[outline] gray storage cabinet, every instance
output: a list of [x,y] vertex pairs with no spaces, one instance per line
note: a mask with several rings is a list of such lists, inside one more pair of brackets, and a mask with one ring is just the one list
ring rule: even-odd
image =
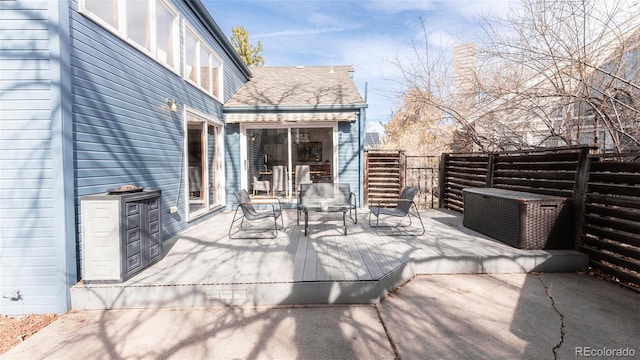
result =
[[517,248],[524,249],[569,249],[571,245],[571,225],[569,200],[567,198],[547,195],[492,188],[465,188],[463,192],[464,209],[463,222],[464,226],[484,234]]
[[115,283],[124,281],[141,271],[154,262],[160,259],[162,253],[161,232],[160,199],[161,192],[156,190],[119,194],[98,194],[82,196],[81,201],[83,256],[82,280],[86,283]]

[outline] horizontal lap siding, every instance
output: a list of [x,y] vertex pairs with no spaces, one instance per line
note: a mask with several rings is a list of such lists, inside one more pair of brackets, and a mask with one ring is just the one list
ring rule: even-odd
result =
[[359,141],[359,131],[358,127],[359,123],[345,122],[338,122],[338,170],[339,182],[350,184],[351,191],[354,192],[359,200],[359,204],[362,206],[361,188],[361,147]]
[[182,160],[182,120],[179,113],[168,112],[165,102],[168,97],[172,98],[187,93],[187,88],[178,76],[78,13],[73,13],[72,28],[72,75],[74,131],[77,198],[76,202],[78,218],[80,220],[80,196],[102,192],[125,184],[135,184],[150,189],[162,189],[163,240],[183,229],[187,225],[171,216],[166,209],[173,204],[178,193],[185,189],[179,189]]
[[[162,239],[166,239],[187,228],[184,199],[186,181],[183,175],[183,112],[185,108],[193,109],[215,119],[222,119],[221,103],[198,89],[183,79],[180,72],[176,74],[81,14],[72,12],[72,74],[75,156],[77,189],[76,210],[80,219],[80,199],[82,195],[97,193],[128,183],[162,191]],[[244,82],[242,75],[216,41],[182,2],[171,3],[181,16],[223,60],[225,94],[226,98]],[[173,113],[167,110],[166,98],[176,98],[180,111]],[[169,214],[168,207],[178,205],[178,214]],[[78,241],[82,240],[79,232]]]
[[[32,0],[28,1],[0,1],[0,108],[2,112],[0,132],[0,290],[0,314],[17,314],[67,311],[68,286],[76,282],[76,270],[82,259],[75,254],[81,248],[80,197],[126,183],[162,190],[163,240],[188,227],[183,216],[170,215],[166,209],[177,202],[180,214],[184,214],[182,167],[183,127],[182,110],[186,106],[222,120],[221,104],[131,46],[78,13],[78,1]],[[246,79],[183,1],[177,1],[174,6],[221,57],[224,63],[224,86],[227,99]],[[165,98],[177,98],[181,110],[173,114],[166,110]],[[23,297],[20,301],[11,300],[19,290]]]
[[[57,312],[56,294],[60,291],[55,231],[56,215],[53,204],[54,198],[54,179],[52,137],[52,88],[49,40],[49,4],[45,1],[26,2],[4,1],[0,3],[1,20],[0,25],[0,149],[0,296],[0,313],[17,315],[35,312]],[[24,298],[17,301],[7,298],[14,296],[19,289]]]

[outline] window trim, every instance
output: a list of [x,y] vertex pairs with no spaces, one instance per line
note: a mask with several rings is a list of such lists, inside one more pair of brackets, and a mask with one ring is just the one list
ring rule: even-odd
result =
[[[164,0],[149,0],[149,9],[146,15],[150,20],[150,50],[146,49],[144,45],[138,43],[129,37],[127,25],[125,0],[114,0],[118,6],[117,17],[118,15],[118,26],[114,27],[99,16],[87,8],[86,2],[91,0],[79,0],[79,13],[83,15],[116,36],[157,63],[168,69],[174,73],[179,75],[181,61],[180,60],[180,15],[171,4]],[[160,4],[166,8],[173,16],[172,32],[173,54],[173,65],[170,65],[168,61],[164,62],[158,57],[157,46],[157,8]]]
[[[249,122],[240,124],[240,163],[243,164],[240,168],[240,186],[244,189],[249,189],[247,163],[248,159],[247,138],[247,130],[252,129],[287,129],[288,160],[287,167],[293,166],[292,160],[291,147],[293,139],[291,131],[295,128],[328,128],[332,129],[332,139],[333,143],[331,160],[335,170],[333,173],[333,182],[339,182],[339,126],[339,122],[311,122],[306,122],[286,123],[286,124],[271,122]],[[291,188],[292,178],[291,172],[288,172],[289,196],[289,200],[294,198],[293,193]]]
[[[211,204],[208,191],[206,192],[205,207],[192,213],[189,208],[189,200],[188,181],[189,177],[188,166],[184,166],[182,177],[187,180],[182,182],[185,187],[183,202],[185,207],[186,221],[191,222],[201,217],[224,207],[226,203],[226,170],[224,150],[225,146],[225,129],[224,124],[215,114],[208,114],[189,106],[185,106],[182,111],[183,123],[183,163],[188,165],[188,132],[189,124],[194,124],[199,123],[203,128],[205,133],[208,133],[208,128],[210,125],[218,128],[219,132],[216,136],[216,143],[215,141],[217,159],[220,163],[220,172],[217,177],[217,183],[212,185],[217,187],[217,201]],[[206,172],[206,184],[201,185],[208,188],[212,169],[211,170],[209,162],[205,162],[205,167],[202,172]],[[196,121],[189,121],[189,114],[199,119]],[[205,153],[209,150],[205,148]]]
[[[185,21],[183,21],[183,29],[184,39],[182,49],[183,47],[183,57],[184,61],[183,68],[183,79],[214,99],[222,103],[224,102],[224,86],[223,82],[224,76],[223,62],[219,55],[208,45],[194,28]],[[201,49],[203,48],[210,53],[208,68],[210,74],[211,92],[200,85],[201,78],[200,73],[201,66],[196,66],[198,82],[195,82],[188,77],[187,66],[192,65],[187,63],[187,56],[186,37],[188,34],[194,37],[196,43],[195,60],[200,64]],[[217,86],[214,81],[212,69],[217,69],[216,73],[218,81]],[[213,62],[216,61],[218,65],[217,67],[213,67]]]

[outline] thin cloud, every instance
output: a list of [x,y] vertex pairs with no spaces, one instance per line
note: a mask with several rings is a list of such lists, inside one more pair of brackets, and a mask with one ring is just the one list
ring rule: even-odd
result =
[[434,9],[440,1],[412,0],[375,0],[363,3],[364,6],[370,10],[379,11],[392,14],[407,11],[429,11]]
[[260,34],[256,34],[255,37],[265,38],[274,37],[298,36],[311,35],[340,32],[352,30],[354,27],[326,27],[322,28],[317,28],[301,29],[280,31]]

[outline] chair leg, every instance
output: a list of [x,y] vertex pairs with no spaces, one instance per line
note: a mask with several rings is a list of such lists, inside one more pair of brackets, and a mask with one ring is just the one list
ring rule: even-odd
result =
[[308,211],[305,211],[305,215],[304,228],[304,235],[307,236],[308,236]]
[[[231,231],[235,222],[236,221],[237,221],[236,217],[238,212],[238,210],[240,207],[240,205],[239,204],[236,208],[232,222],[230,226],[228,234],[229,238],[231,238]],[[243,218],[245,217],[243,216],[242,216]]]
[[376,222],[376,226],[374,227],[372,226],[371,221],[371,214],[373,213],[372,209],[370,209],[368,221],[369,226],[373,228],[374,228],[375,233],[377,234],[378,230],[378,228],[379,214],[375,215],[377,220]]
[[[351,219],[354,223],[355,224],[357,224],[357,206],[354,206],[349,208],[349,215]],[[355,219],[352,214],[352,209],[355,213]]]
[[344,233],[345,237],[347,235],[347,231],[346,216],[346,211],[344,211],[343,214],[343,223]]
[[277,221],[277,217],[274,216],[274,223],[275,233],[275,237],[277,237],[278,233]]
[[[408,235],[415,236],[422,235],[426,232],[425,228],[417,207],[414,202],[413,206],[415,210],[416,214],[412,214],[419,219],[422,230],[422,232],[418,234],[405,234]],[[370,210],[368,223],[370,227],[374,228],[377,235],[378,231],[380,218],[380,214],[374,215],[376,218],[376,223],[374,227],[371,223],[371,214],[374,212]],[[409,212],[405,216],[409,218],[409,225],[396,225],[403,227],[412,227],[412,221],[411,216],[413,215]],[[395,227],[390,225],[384,225],[381,227]]]
[[417,207],[415,203],[413,204],[415,211],[416,209],[416,213],[421,225],[422,229],[422,233],[419,235],[423,235],[425,232],[426,231],[422,220]]

